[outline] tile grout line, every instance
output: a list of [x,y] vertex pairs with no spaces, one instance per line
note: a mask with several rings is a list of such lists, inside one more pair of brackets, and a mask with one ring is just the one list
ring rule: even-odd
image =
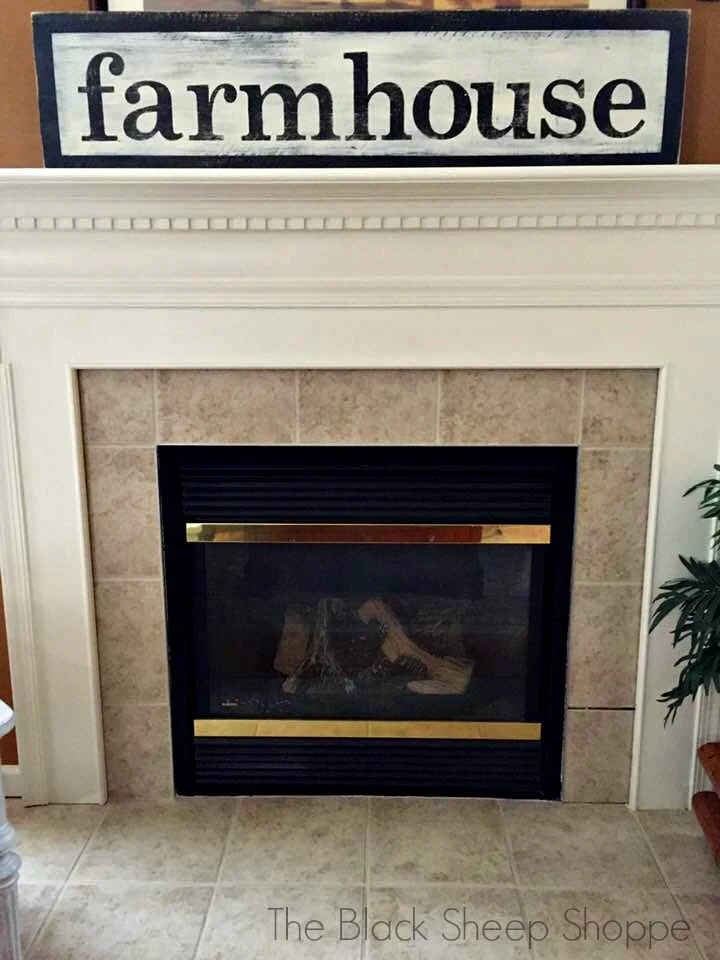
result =
[[152,406],[153,432],[154,446],[158,444],[159,432],[158,375],[158,371],[155,367],[152,371],[152,388],[151,392]]
[[585,407],[585,395],[587,371],[582,369],[580,381],[580,388],[578,408],[578,421],[576,429],[576,438],[578,447],[582,447],[583,435],[583,427]]
[[217,890],[229,847],[231,837],[239,812],[240,801],[236,798],[233,802],[233,806],[222,848],[214,881],[211,887],[211,893],[203,919],[200,928],[192,955],[193,960],[197,958],[214,904]]
[[435,422],[435,440],[436,444],[441,444],[441,416],[442,394],[444,371],[440,368],[437,372],[436,381],[436,399]]
[[44,918],[23,953],[30,959],[35,945],[39,942],[53,915],[61,898],[78,866],[80,860],[99,832],[108,815],[108,806],[106,803],[97,823],[88,835],[77,854],[64,880],[59,886],[56,894]]
[[670,884],[669,880],[660,858],[656,851],[650,834],[644,826],[636,810],[629,810],[639,828],[650,851],[651,855],[662,878],[666,885],[667,891],[675,906],[683,920],[687,923],[689,930],[691,942],[697,953],[703,960],[707,960],[706,954],[700,947],[695,937],[691,924],[687,919],[680,903],[678,896]]
[[[514,884],[514,887],[519,904],[523,924],[527,930],[530,922],[520,881],[513,853],[512,844],[504,813],[502,800],[495,800],[499,814],[504,843]],[[535,951],[531,944],[529,950],[530,957],[535,957]]]
[[[369,795],[366,799],[366,807],[365,826],[362,845],[362,865],[363,881],[361,889],[361,907],[362,915],[364,915],[364,909],[367,908],[369,914],[370,899],[369,895],[370,885],[369,856],[368,858],[370,827],[372,808],[372,799]],[[359,960],[366,960],[368,948],[366,941],[361,937],[359,955]]]
[[300,377],[301,373],[300,369],[296,369],[294,373],[294,405],[295,409],[294,424],[294,442],[299,444],[301,441],[301,428],[300,405]]
[[106,583],[149,583],[162,584],[163,580],[161,576],[139,575],[103,575],[93,579],[95,585]]

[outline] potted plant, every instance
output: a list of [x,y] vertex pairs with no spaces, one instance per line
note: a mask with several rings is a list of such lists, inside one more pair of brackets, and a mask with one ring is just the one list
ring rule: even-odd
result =
[[[713,689],[720,694],[720,548],[720,523],[717,523],[712,539],[713,557],[706,560],[679,556],[687,575],[667,581],[661,586],[654,600],[650,628],[651,632],[670,615],[677,614],[671,633],[673,648],[682,647],[685,651],[674,664],[680,668],[676,685],[657,698],[667,705],[665,723],[673,721],[681,705],[689,698],[693,700],[701,692],[708,694]],[[703,791],[693,796],[693,807],[716,857],[720,857],[720,742],[703,744],[698,751],[700,761],[716,791]],[[699,508],[703,518],[720,521],[720,476],[696,483],[684,495],[702,491]],[[714,469],[720,473],[720,465],[715,464]]]

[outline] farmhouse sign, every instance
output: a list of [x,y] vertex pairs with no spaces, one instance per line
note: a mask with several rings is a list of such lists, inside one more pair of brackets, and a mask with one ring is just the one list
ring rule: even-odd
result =
[[687,37],[687,14],[674,12],[487,11],[470,13],[202,14],[35,15],[34,38],[46,166],[250,166],[453,165],[675,162],[678,152]]

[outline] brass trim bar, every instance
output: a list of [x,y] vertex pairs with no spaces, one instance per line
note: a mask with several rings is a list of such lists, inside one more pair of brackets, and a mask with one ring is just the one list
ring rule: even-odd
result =
[[217,543],[339,543],[457,544],[549,544],[551,539],[551,525],[503,524],[352,524],[196,523],[187,523],[186,528],[186,542]]
[[516,740],[537,741],[541,736],[541,724],[524,722],[406,721],[324,720],[243,719],[194,719],[194,734],[196,738],[221,737],[275,737],[406,739]]

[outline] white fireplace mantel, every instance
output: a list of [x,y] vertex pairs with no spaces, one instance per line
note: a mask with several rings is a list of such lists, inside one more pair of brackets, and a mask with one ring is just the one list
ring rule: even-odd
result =
[[448,368],[453,367],[658,367],[660,374],[638,679],[631,802],[639,807],[682,807],[695,775],[692,756],[699,726],[712,733],[715,710],[684,710],[673,727],[664,728],[656,694],[672,683],[674,658],[666,633],[647,638],[648,603],[658,583],[678,572],[677,553],[707,553],[708,529],[682,491],[709,472],[717,457],[720,401],[720,167],[578,168],[367,171],[7,171],[0,174],[0,561],[6,602],[25,792],[35,801],[103,801],[105,794],[101,722],[75,369],[86,367]]

